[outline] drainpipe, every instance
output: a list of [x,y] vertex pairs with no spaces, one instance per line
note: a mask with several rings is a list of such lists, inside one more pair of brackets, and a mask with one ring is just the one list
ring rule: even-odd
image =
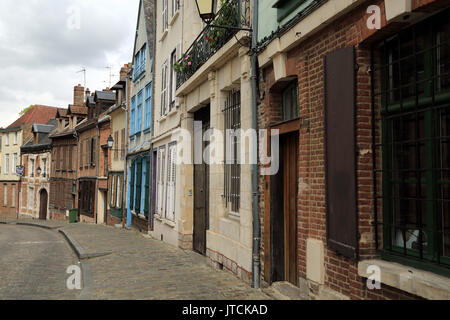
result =
[[[252,284],[253,288],[258,289],[260,288],[260,244],[261,240],[260,231],[259,203],[258,184],[258,164],[251,164],[252,184],[252,198],[253,232],[253,261]],[[257,132],[258,128],[257,115],[257,77],[258,69],[256,47],[257,47],[258,27],[258,1],[254,0],[252,2],[252,11],[253,15],[252,22],[253,26],[251,52],[251,76],[252,98],[252,128]],[[258,154],[255,158],[258,159]],[[257,144],[257,151],[258,149],[258,142]]]
[[96,190],[94,206],[95,214],[95,220],[97,225],[98,223],[98,208],[99,202],[98,204],[99,199],[98,195],[99,189],[99,166],[100,160],[99,162],[100,150],[100,130],[98,120],[97,118],[96,129],[97,127],[97,141],[96,148],[97,150],[93,151],[97,153],[97,162],[96,173],[97,171],[96,178],[97,176],[96,183]]
[[75,197],[75,203],[73,208],[72,209],[78,208],[77,212],[78,220],[80,215],[79,210],[78,202],[79,198],[78,196],[79,192],[78,187],[78,180],[79,160],[79,137],[77,132],[75,128],[75,130],[73,136],[76,140],[76,159],[75,178],[75,192],[76,190]]
[[132,67],[126,77],[126,87],[125,91],[126,95],[126,106],[125,110],[126,114],[125,127],[125,135],[126,141],[124,145],[125,152],[124,155],[124,167],[123,184],[122,182],[123,188],[122,211],[122,226],[125,227],[125,221],[124,217],[126,212],[126,226],[131,228],[131,217],[128,216],[128,209],[129,204],[127,202],[127,195],[129,190],[125,191],[128,185],[128,177],[127,173],[128,173],[127,167],[128,155],[128,141],[129,137],[128,130],[128,126],[129,116],[128,112],[129,90],[129,82],[132,72],[133,68]]

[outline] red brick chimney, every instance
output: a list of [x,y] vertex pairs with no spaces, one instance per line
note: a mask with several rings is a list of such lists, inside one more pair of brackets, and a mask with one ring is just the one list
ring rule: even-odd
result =
[[78,85],[74,87],[74,105],[77,106],[82,106],[84,103],[84,87],[79,84]]

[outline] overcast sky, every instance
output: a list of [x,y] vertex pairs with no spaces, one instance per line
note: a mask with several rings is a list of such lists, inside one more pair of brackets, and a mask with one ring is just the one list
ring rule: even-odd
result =
[[86,85],[91,91],[104,89],[109,86],[109,70],[105,67],[112,66],[113,86],[118,79],[120,67],[131,61],[139,0],[1,0],[0,21],[0,127],[6,127],[18,118],[18,113],[24,108],[33,104],[40,104],[66,108],[73,101],[73,87],[78,84],[84,85],[83,73],[76,72],[86,68]]

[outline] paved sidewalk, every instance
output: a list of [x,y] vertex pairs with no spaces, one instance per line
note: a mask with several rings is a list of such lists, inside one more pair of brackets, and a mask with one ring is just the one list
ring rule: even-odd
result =
[[[261,291],[253,289],[232,275],[224,271],[216,270],[208,266],[204,257],[189,251],[184,251],[156,240],[146,238],[138,232],[111,227],[85,224],[80,223],[74,224],[58,221],[19,220],[20,223],[27,223],[38,224],[45,227],[62,229],[67,232],[89,253],[112,251],[110,255],[83,260],[83,270],[85,286],[81,295],[83,299],[114,299],[184,300],[188,299],[197,300],[263,300],[270,298]],[[17,222],[15,219],[8,222]]]

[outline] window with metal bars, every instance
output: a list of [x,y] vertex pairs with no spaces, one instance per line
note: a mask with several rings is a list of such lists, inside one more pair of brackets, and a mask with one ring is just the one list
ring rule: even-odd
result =
[[[442,13],[401,32],[380,44],[373,52],[380,55],[374,58],[373,99],[374,114],[376,121],[374,128],[374,157],[375,173],[377,234],[378,226],[382,226],[382,237],[376,239],[383,242],[383,255],[387,258],[421,267],[435,269],[433,265],[447,268],[435,268],[449,275],[450,259],[450,14],[449,9]],[[381,79],[379,88],[376,81],[378,77]]]
[[241,178],[240,151],[241,108],[241,98],[240,91],[232,91],[229,94],[225,102],[224,116],[226,133],[225,134],[225,176],[224,178],[225,184],[224,188],[225,192],[226,207],[230,209],[231,213],[238,214],[240,209],[240,184]]

